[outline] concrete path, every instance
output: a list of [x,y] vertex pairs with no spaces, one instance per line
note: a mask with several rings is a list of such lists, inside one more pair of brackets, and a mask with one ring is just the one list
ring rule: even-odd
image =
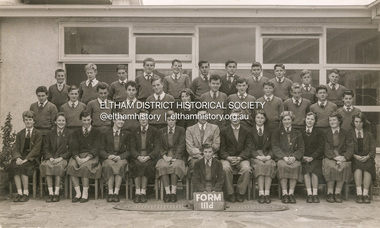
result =
[[[203,227],[214,228],[229,227],[233,228],[254,227],[316,227],[320,228],[329,227],[380,227],[380,198],[375,196],[371,204],[356,204],[352,195],[349,201],[345,201],[341,204],[331,204],[322,199],[320,204],[307,204],[304,197],[298,197],[296,205],[288,205],[290,209],[286,211],[258,213],[236,212],[202,212],[198,211],[172,212],[133,212],[113,209],[114,203],[107,203],[105,199],[99,200],[91,200],[87,203],[83,204],[78,203],[74,204],[69,200],[64,199],[57,203],[47,203],[39,199],[35,200],[31,199],[26,203],[13,203],[10,199],[0,200],[0,228],[4,227],[124,227],[139,227],[143,228],[156,227],[166,227],[170,228],[181,227]],[[281,201],[272,196],[273,204],[281,204]],[[151,200],[147,203],[158,203],[157,201]],[[257,204],[257,201],[244,202],[249,203]],[[177,203],[185,204],[184,200]],[[123,199],[121,203],[126,203]],[[127,203],[133,203],[128,200]]]

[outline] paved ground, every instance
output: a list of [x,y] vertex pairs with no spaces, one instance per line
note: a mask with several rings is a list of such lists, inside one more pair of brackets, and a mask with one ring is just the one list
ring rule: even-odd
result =
[[[58,203],[54,203],[49,204],[40,199],[35,200],[31,199],[28,203],[14,203],[9,199],[3,199],[0,203],[0,228],[5,227],[125,227],[140,227],[144,228],[151,227],[211,227],[231,227],[235,228],[252,227],[361,227],[380,227],[380,197],[375,197],[371,204],[367,205],[363,204],[356,204],[352,195],[349,200],[345,201],[341,204],[330,204],[323,200],[320,204],[307,204],[304,198],[297,197],[297,204],[293,205],[289,205],[289,210],[278,212],[253,213],[241,212],[203,212],[197,211],[161,212],[157,213],[153,212],[133,212],[113,209],[114,204],[106,203],[106,200],[91,200],[87,203],[83,204],[78,203],[72,204],[70,200],[62,200]],[[281,202],[273,196],[273,204],[281,204]],[[121,203],[133,203],[123,199]],[[160,203],[151,199],[148,203]],[[257,201],[249,201],[248,203],[252,203],[257,204]],[[185,200],[177,202],[184,204]]]

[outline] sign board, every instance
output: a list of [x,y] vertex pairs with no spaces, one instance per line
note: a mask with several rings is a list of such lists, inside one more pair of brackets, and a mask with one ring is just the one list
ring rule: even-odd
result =
[[223,211],[225,208],[225,204],[224,199],[223,192],[194,192],[193,195],[194,206],[194,210],[207,211]]

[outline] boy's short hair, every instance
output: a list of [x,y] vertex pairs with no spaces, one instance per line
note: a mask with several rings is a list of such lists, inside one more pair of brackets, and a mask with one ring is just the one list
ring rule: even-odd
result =
[[74,90],[78,90],[79,92],[79,88],[77,86],[73,85],[69,87],[68,90],[69,93]]
[[225,62],[225,66],[226,68],[229,64],[234,63],[237,67],[237,62],[235,60],[229,59]]
[[333,73],[340,75],[340,71],[338,69],[334,68],[335,69],[331,69],[328,74],[329,75]]
[[109,87],[107,86],[109,85],[103,82],[99,82],[96,88],[96,90],[98,93],[100,89],[107,89],[108,92]]
[[55,77],[59,71],[60,72],[66,73],[65,72],[65,70],[60,68],[61,69],[57,69],[55,72]]
[[316,93],[318,93],[319,90],[325,90],[327,92],[328,91],[326,86],[324,85],[318,85],[316,89]]
[[61,116],[62,116],[66,119],[65,113],[64,112],[61,112],[57,113],[56,117],[55,115],[54,121],[56,121],[60,115]]
[[93,71],[97,72],[97,66],[93,63],[89,63],[84,67],[85,71],[91,70],[95,70]]
[[152,83],[158,80],[159,80],[161,84],[163,84],[162,80],[159,76],[155,75],[156,76],[153,76],[151,80],[151,84],[154,84]]
[[125,70],[127,73],[128,69],[128,66],[126,65],[118,65],[116,69],[116,73],[117,72],[120,70]]
[[310,74],[308,75],[312,76],[312,74],[311,70],[305,69],[303,70],[302,70],[300,74],[300,78],[301,78],[305,75]]
[[147,59],[146,57],[143,61],[143,66],[145,66],[146,62],[149,62],[147,61],[152,62],[155,64],[155,60],[153,58],[149,57]]
[[345,90],[342,95],[342,99],[343,98],[347,95],[352,95],[350,96],[354,97],[354,92],[351,90]]
[[274,70],[278,67],[283,68],[281,69],[285,70],[285,65],[281,63],[278,63],[274,65]]
[[81,112],[80,115],[80,120],[83,120],[81,119],[89,116],[91,116],[90,112],[89,112],[85,110]]
[[329,117],[329,118],[336,117],[337,117],[337,118],[340,123],[339,125],[341,126],[343,122],[343,118],[341,114],[337,111],[332,112]]
[[22,117],[24,121],[25,119],[26,118],[33,118],[31,119],[35,120],[35,113],[33,111],[27,110],[29,111],[25,111],[22,113]]
[[198,63],[198,67],[200,67],[204,64],[208,64],[209,67],[210,65],[210,63],[208,61],[204,60],[200,60]]
[[39,86],[36,90],[36,94],[40,93],[38,92],[44,92],[47,96],[48,92],[48,91],[46,87],[44,86]]
[[263,83],[263,88],[266,86],[271,86],[273,89],[275,87],[274,83],[269,81]]
[[137,85],[135,81],[131,80],[127,81],[127,83],[125,85],[125,89],[126,89],[130,86],[136,88],[137,90]]
[[256,67],[260,67],[261,70],[262,68],[262,66],[260,62],[253,62],[251,66],[251,68]]
[[174,59],[172,62],[172,67],[176,62],[182,64],[182,61],[178,60],[179,59]]
[[211,148],[212,150],[212,145],[210,144],[203,144],[200,149],[201,153],[202,152],[206,149],[207,149]]
[[301,85],[298,83],[293,83],[291,87],[291,90],[294,91],[294,89],[301,89]]
[[239,77],[236,81],[236,85],[239,84],[244,83],[248,84],[247,81],[247,79],[242,77]]
[[219,75],[215,74],[214,74],[210,76],[210,82],[213,81],[217,81],[217,80],[221,81],[221,77]]

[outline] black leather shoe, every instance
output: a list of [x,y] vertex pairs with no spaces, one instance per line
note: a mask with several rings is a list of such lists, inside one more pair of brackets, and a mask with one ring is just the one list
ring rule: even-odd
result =
[[258,201],[259,204],[263,204],[267,201],[266,200],[264,195],[260,195]]
[[72,199],[72,203],[76,203],[80,201],[81,199],[82,198],[75,197]]
[[283,195],[282,198],[282,203],[287,204],[291,203],[290,202],[289,195]]
[[12,201],[15,202],[20,202],[20,201],[22,197],[22,195],[18,194],[14,200]]
[[356,203],[360,203],[359,204],[363,203],[363,196],[361,195],[357,195],[356,198]]
[[164,198],[164,202],[167,203],[171,202],[171,194],[165,194]]
[[235,203],[236,201],[235,195],[234,194],[230,194],[229,196],[228,194],[228,201],[232,203]]
[[327,194],[326,201],[330,203],[334,203],[335,202],[333,194],[329,193],[331,194]]
[[141,194],[140,202],[142,203],[146,203],[147,202],[146,195],[145,194]]
[[171,202],[175,202],[173,203],[177,202],[177,195],[175,194],[171,194]]
[[237,194],[236,197],[236,201],[240,203],[243,203],[244,201],[244,199],[245,195],[239,194]]
[[313,195],[313,202],[316,203],[320,203],[320,201],[318,195]]
[[29,199],[29,195],[23,194],[25,195],[21,195],[23,196],[21,197],[19,202],[27,202]]
[[47,203],[55,202],[53,201],[54,197],[53,195],[49,195],[46,200]]
[[120,202],[120,199],[118,194],[114,194],[112,200],[112,202]]
[[290,194],[289,197],[289,203],[293,204],[297,203],[296,202],[295,198],[293,194]]
[[313,196],[312,195],[308,195],[307,198],[306,202],[309,203],[313,203]]
[[134,199],[133,202],[136,203],[140,203],[141,201],[141,195],[140,194],[136,194]]
[[338,203],[342,203],[342,199],[341,194],[335,194],[334,197],[335,202]]
[[370,204],[370,197],[368,195],[364,195],[366,196],[363,196],[363,203],[368,204]]
[[85,203],[89,201],[89,199],[87,198],[81,198],[80,203]]
[[113,202],[113,198],[115,196],[112,194],[108,194],[107,198],[107,202]]
[[266,204],[270,204],[271,202],[270,196],[268,195],[266,195],[265,198],[265,202]]

